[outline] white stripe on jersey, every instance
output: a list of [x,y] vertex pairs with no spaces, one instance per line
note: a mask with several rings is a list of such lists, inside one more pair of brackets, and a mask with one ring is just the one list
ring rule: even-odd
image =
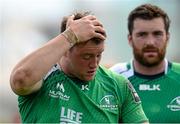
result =
[[57,64],[53,66],[44,77],[43,80],[46,80],[49,75],[53,72],[57,70],[61,70],[60,66],[58,65],[60,64]]
[[132,64],[129,70],[127,66],[128,63],[119,63],[117,64],[116,64],[110,68],[110,70],[118,73],[126,77],[127,78],[128,78],[134,75],[134,70],[133,72]]

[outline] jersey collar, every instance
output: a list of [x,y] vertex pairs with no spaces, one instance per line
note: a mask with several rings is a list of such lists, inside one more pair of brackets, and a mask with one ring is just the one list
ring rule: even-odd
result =
[[167,74],[168,70],[168,67],[172,64],[169,62],[168,61],[165,57],[164,62],[165,60],[165,71],[155,75],[151,75],[149,76],[141,74],[137,72],[135,72],[133,64],[133,59],[131,59],[130,63],[130,67],[132,70],[131,74],[132,73],[134,74],[132,75],[136,75],[140,77],[151,77],[149,78],[154,77],[156,78],[161,76],[165,74]]

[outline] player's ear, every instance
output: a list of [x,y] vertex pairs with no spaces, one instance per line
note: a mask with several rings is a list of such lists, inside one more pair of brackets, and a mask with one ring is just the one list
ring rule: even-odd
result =
[[64,56],[67,57],[68,57],[73,50],[73,47],[72,47],[67,51],[65,52]]
[[69,51],[69,50],[65,52],[64,56],[67,57],[68,57]]
[[131,47],[132,47],[132,35],[128,34],[127,38],[128,36],[128,42]]

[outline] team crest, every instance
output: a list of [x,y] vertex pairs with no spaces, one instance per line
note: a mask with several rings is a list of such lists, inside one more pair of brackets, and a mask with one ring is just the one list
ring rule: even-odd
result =
[[180,111],[180,96],[179,96],[175,98],[169,103],[170,104],[166,106],[172,111]]
[[105,95],[100,101],[100,107],[104,109],[116,110],[118,107],[117,103],[117,99],[112,95]]

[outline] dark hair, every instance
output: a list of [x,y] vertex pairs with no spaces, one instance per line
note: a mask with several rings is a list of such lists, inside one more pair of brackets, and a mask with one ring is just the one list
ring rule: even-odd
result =
[[[77,20],[89,15],[94,15],[90,13],[92,12],[87,11],[85,12],[77,12],[73,14],[74,16],[74,20]],[[67,20],[69,16],[65,16],[62,21],[61,24],[61,33],[65,31],[66,29]],[[99,44],[102,40],[98,38],[94,38],[90,39],[90,40],[97,44]],[[103,35],[105,35],[104,33]]]
[[165,12],[160,8],[157,6],[150,4],[145,4],[141,5],[137,7],[133,10],[130,13],[128,17],[128,26],[129,34],[131,35],[133,30],[134,22],[135,19],[138,18],[146,20],[149,20],[160,17],[164,20],[165,30],[167,32],[169,32],[170,20],[166,12]]

